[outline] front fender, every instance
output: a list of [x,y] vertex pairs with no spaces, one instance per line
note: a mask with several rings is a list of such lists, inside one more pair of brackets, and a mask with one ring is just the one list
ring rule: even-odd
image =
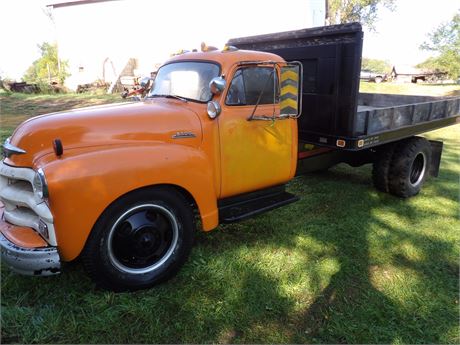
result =
[[53,155],[46,156],[37,163],[44,171],[48,182],[49,192],[49,205],[54,217],[56,236],[61,258],[65,261],[71,261],[79,255],[97,219],[110,204],[124,194],[142,187],[161,184],[169,184],[182,187],[192,195],[199,209],[204,230],[214,229],[218,225],[217,194],[214,184],[213,169],[207,156],[197,148],[170,144],[154,144],[154,145],[114,147],[94,150],[80,149],[68,150],[59,160]]

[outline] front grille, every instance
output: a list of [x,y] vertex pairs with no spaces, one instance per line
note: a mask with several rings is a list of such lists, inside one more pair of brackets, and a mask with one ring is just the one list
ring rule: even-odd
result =
[[[50,245],[57,246],[55,235],[52,214],[46,202],[41,201],[37,203],[33,190],[32,184],[35,174],[34,169],[13,167],[1,162],[0,167],[0,201],[5,205],[4,214],[5,221],[14,225],[28,227],[32,228],[42,235],[42,236]],[[46,224],[48,235],[43,231],[44,227],[42,223],[41,227],[39,222]]]

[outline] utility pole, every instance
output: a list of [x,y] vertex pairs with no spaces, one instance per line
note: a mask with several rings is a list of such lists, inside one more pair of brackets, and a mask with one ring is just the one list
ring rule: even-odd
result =
[[59,49],[57,35],[57,30],[56,23],[54,19],[53,12],[54,7],[51,6],[45,10],[45,8],[43,11],[46,16],[50,19],[53,25],[55,36],[57,61],[58,67],[58,78],[60,82],[61,80],[61,64],[59,56]]
[[329,4],[329,0],[325,0],[325,25],[328,26],[326,25],[331,25],[330,20],[330,15],[329,11],[330,13]]

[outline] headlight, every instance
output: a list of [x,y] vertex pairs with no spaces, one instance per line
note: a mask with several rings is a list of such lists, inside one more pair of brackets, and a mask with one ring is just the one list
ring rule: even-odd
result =
[[207,103],[207,110],[208,116],[212,119],[216,118],[221,112],[221,108],[219,103],[215,101],[211,101]]
[[33,189],[37,202],[41,202],[45,200],[44,199],[48,198],[48,187],[44,173],[42,169],[38,169],[34,177],[32,185],[33,185]]

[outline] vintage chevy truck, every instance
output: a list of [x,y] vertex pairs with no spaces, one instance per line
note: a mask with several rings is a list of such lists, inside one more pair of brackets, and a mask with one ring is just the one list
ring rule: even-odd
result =
[[443,145],[413,135],[459,122],[460,100],[423,97],[359,94],[359,78],[363,34],[359,24],[349,24],[234,39],[222,50],[186,53],[172,58],[161,67],[149,95],[141,102],[94,107],[35,117],[21,124],[3,146],[4,159],[0,164],[0,243],[3,263],[18,273],[33,275],[52,275],[60,272],[62,263],[80,258],[94,281],[105,289],[130,290],[149,287],[174,275],[190,255],[196,224],[204,231],[215,229],[220,223],[238,221],[295,201],[299,198],[285,191],[284,187],[296,174],[324,169],[341,162],[356,166],[372,162],[374,184],[379,190],[403,197],[417,195],[428,174],[437,175]]

